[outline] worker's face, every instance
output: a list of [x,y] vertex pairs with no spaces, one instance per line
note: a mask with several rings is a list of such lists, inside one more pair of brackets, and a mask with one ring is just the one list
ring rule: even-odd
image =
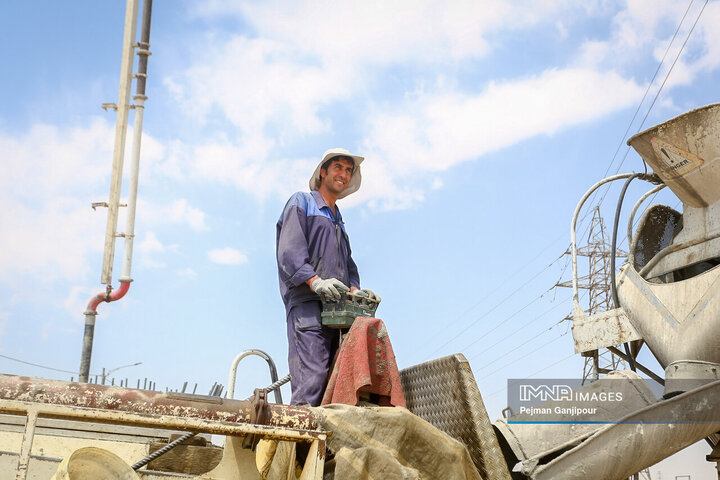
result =
[[335,157],[331,162],[327,169],[328,170],[321,170],[322,178],[321,186],[338,196],[349,184],[354,170],[354,163],[345,157]]

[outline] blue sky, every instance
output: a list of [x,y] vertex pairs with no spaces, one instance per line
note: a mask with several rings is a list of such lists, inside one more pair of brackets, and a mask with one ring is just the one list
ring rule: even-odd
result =
[[[638,155],[626,152],[624,132],[635,133],[704,3],[693,2],[644,103],[640,102],[688,5],[684,2],[660,1],[307,2],[154,1],[132,288],[118,303],[100,305],[91,372],[143,362],[118,372],[116,378],[151,379],[161,388],[180,388],[185,380],[206,394],[213,382],[227,384],[227,370],[234,355],[247,348],[265,349],[287,373],[284,313],[278,291],[274,253],[275,224],[287,197],[304,188],[323,150],[340,145],[364,156],[362,190],[340,202],[363,284],[384,297],[377,315],[385,320],[401,368],[457,351],[468,356],[493,420],[505,405],[506,378],[580,376],[584,360],[574,353],[569,322],[561,320],[571,312],[570,290],[551,286],[568,278],[569,219],[586,188],[607,174],[644,169]],[[89,205],[108,198],[115,116],[100,109],[100,103],[117,101],[125,2],[58,1],[0,2],[0,27],[5,45],[0,112],[0,231],[0,355],[63,370],[78,370],[85,304],[99,290],[106,213]],[[645,128],[717,99],[720,57],[720,3],[709,2],[648,116]],[[245,396],[270,380],[261,359],[250,359],[241,365],[236,396]],[[66,379],[71,375],[0,358],[3,372]],[[600,206],[610,227],[618,188],[610,189]],[[625,214],[648,187],[638,182],[628,191]],[[117,241],[115,280],[119,274],[123,242]],[[675,207],[678,201],[668,192],[657,199]],[[651,356],[642,360],[659,372]],[[579,232],[588,231],[589,214]]]

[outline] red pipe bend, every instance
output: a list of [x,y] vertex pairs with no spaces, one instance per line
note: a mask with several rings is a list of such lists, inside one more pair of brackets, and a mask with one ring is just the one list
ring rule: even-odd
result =
[[130,281],[126,281],[120,280],[120,287],[112,291],[109,295],[105,292],[99,293],[93,297],[88,304],[86,313],[97,313],[96,310],[97,306],[104,301],[107,302],[112,302],[120,299],[128,292],[130,285]]

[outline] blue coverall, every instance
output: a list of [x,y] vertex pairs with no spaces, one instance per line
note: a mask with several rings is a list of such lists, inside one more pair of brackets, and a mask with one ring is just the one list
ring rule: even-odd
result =
[[286,309],[289,352],[289,367],[292,378],[292,395],[291,404],[317,406],[321,402],[329,373],[330,364],[338,347],[339,337],[337,330],[321,325],[321,303],[317,294],[312,291],[304,281],[316,275],[324,279],[336,278],[348,286],[359,287],[360,283],[357,267],[351,256],[349,239],[339,210],[336,205],[335,215],[319,193],[315,190],[310,193],[300,192],[293,195],[287,203],[277,225],[276,246],[280,291]]

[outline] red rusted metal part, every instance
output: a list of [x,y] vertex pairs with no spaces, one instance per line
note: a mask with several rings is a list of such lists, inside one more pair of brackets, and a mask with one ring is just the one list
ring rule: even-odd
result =
[[[166,393],[107,386],[16,376],[0,374],[0,400],[8,400],[103,409],[143,414],[167,415],[237,423],[251,423],[252,403],[248,401],[170,392]],[[312,430],[318,430],[317,416],[305,407],[269,404],[267,426]]]
[[130,282],[120,280],[120,288],[113,290],[109,295],[105,292],[99,293],[93,297],[88,304],[86,312],[96,312],[97,307],[102,301],[108,302],[112,302],[121,299],[128,291],[130,286]]

